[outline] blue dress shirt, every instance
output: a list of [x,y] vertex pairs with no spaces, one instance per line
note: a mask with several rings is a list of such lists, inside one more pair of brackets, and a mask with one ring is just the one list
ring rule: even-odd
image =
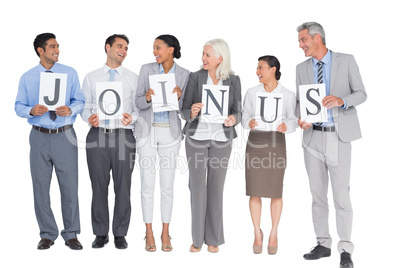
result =
[[[330,93],[331,74],[332,66],[332,51],[328,50],[327,54],[325,55],[321,61],[321,62],[325,63],[323,65],[323,80],[325,84],[326,88],[326,96],[332,95]],[[328,122],[324,122],[320,125],[323,127],[329,127],[334,126],[333,114],[332,113],[332,108],[327,110],[327,114]],[[315,83],[318,83],[318,60],[314,58],[312,58],[313,62],[313,70]],[[342,98],[343,102],[344,100],[344,105],[339,108],[346,109],[347,105],[345,100]]]
[[[155,112],[154,115],[154,122],[159,123],[169,123],[169,113],[168,111],[165,111],[161,112]],[[164,69],[162,65],[163,64],[159,64],[159,74],[164,74]],[[176,67],[176,63],[174,63],[173,67],[170,69],[168,73],[175,73]]]
[[18,116],[23,118],[27,118],[29,124],[50,129],[56,129],[66,125],[74,124],[77,115],[81,112],[84,106],[85,100],[84,96],[81,90],[77,72],[71,67],[57,63],[49,70],[54,73],[67,73],[66,104],[71,110],[71,115],[62,117],[58,116],[55,121],[50,120],[49,112],[47,112],[41,116],[33,116],[29,113],[33,107],[39,103],[40,73],[47,70],[40,64],[34,67],[22,75],[19,83],[18,92],[15,103],[15,110]]

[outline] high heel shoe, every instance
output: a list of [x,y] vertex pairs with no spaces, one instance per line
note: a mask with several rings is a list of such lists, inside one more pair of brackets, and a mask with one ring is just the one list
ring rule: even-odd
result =
[[[268,246],[267,250],[268,248],[268,254],[271,255],[275,255],[277,253],[278,247],[279,246],[273,247]],[[276,240],[278,240],[277,238],[276,236]]]
[[[260,245],[258,246],[253,246],[253,250],[254,254],[261,254],[262,252],[262,247],[264,246]],[[261,229],[260,230],[262,238],[261,240],[263,241],[263,233]]]
[[[173,247],[170,245],[168,245],[162,244],[162,251],[167,252],[168,252],[172,251]],[[170,235],[169,234],[169,243],[171,239]]]
[[[145,250],[149,252],[155,252],[156,250],[156,245],[154,244],[150,245],[146,245],[148,244],[146,243]],[[146,235],[144,239],[146,241],[147,237]]]
[[190,248],[190,252],[195,253],[201,251],[201,247],[196,248],[198,247],[196,247],[192,244]]

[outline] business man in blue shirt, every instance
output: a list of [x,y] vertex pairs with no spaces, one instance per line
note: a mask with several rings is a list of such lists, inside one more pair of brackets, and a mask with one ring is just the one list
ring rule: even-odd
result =
[[[44,33],[37,36],[34,42],[34,49],[40,59],[40,63],[22,75],[15,104],[15,110],[18,116],[28,119],[28,123],[32,125],[30,136],[30,162],[34,193],[35,212],[40,230],[41,239],[37,247],[39,249],[49,249],[58,236],[58,228],[51,209],[49,192],[52,173],[54,166],[58,179],[61,195],[62,212],[64,227],[61,233],[66,245],[73,249],[83,249],[77,237],[80,231],[78,196],[78,152],[76,135],[73,128],[76,115],[80,113],[84,106],[84,96],[81,90],[77,73],[73,68],[57,63],[59,55],[59,45],[54,34]],[[42,72],[59,73],[67,74],[66,98],[65,105],[58,107],[53,111],[49,111],[47,107],[39,104],[40,77]]]

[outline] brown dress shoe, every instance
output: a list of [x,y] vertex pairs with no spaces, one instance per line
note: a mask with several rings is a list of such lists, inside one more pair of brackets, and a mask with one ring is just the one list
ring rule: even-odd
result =
[[69,248],[75,250],[79,250],[83,249],[83,247],[80,242],[79,242],[77,238],[72,238],[74,239],[70,239],[67,241],[65,243],[66,246],[71,247]]
[[37,247],[37,249],[41,250],[48,249],[54,244],[54,242],[48,239],[44,238],[42,238],[38,244]]

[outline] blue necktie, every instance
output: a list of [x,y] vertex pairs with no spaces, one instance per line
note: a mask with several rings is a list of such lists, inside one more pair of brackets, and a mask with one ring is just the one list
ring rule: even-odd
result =
[[[109,69],[109,75],[110,73],[109,82],[111,82],[115,81],[115,74],[118,72],[114,69]],[[105,126],[109,126],[110,120],[111,119],[105,119]]]
[[[54,121],[56,120],[57,116],[55,111],[49,111],[49,115],[51,120]],[[44,72],[52,73],[52,71],[48,70],[47,70]]]
[[118,72],[114,69],[110,69],[109,71],[110,75],[109,81],[111,82],[115,81],[115,74]]

